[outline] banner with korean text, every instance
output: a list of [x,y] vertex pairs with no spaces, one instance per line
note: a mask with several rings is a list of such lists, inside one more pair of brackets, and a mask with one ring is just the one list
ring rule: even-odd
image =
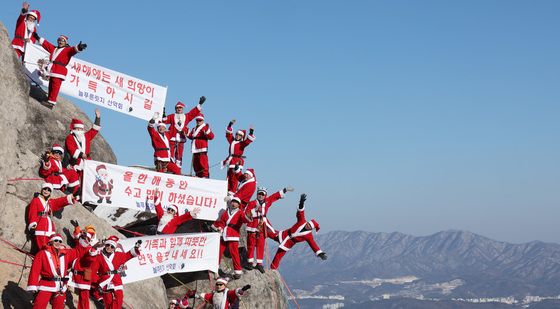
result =
[[[150,120],[155,112],[161,113],[165,104],[167,88],[115,71],[73,57],[67,66],[68,72],[59,92],[90,103],[146,120]],[[39,45],[26,44],[24,67],[29,78],[41,86],[48,88],[48,75],[50,68],[49,53]]]
[[84,170],[82,190],[82,202],[112,207],[126,208],[155,213],[154,196],[157,188],[163,209],[174,203],[178,208],[181,215],[185,209],[192,210],[199,207],[200,211],[197,218],[205,220],[217,220],[220,210],[227,208],[224,199],[227,194],[227,181],[169,174],[138,168],[120,166],[86,159]]
[[157,277],[169,273],[176,273],[191,272],[207,270],[218,272],[219,262],[219,253],[220,233],[193,233],[191,234],[174,234],[147,236],[123,239],[119,241],[119,245],[122,245],[123,251],[127,252],[132,248],[139,239],[141,239],[140,255],[128,261],[125,265],[125,275],[122,279],[125,284],[150,278]]

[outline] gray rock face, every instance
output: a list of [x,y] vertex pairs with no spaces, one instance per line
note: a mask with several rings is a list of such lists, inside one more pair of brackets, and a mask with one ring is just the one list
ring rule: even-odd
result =
[[[31,88],[9,43],[10,38],[4,26],[0,22],[0,133],[0,156],[0,223],[0,237],[27,251],[31,249],[31,244],[26,233],[26,207],[43,181],[38,180],[39,156],[55,142],[63,145],[65,137],[68,133],[70,118],[77,118],[83,121],[88,129],[92,122],[71,102],[60,97],[57,105],[52,111],[40,104],[36,98],[41,99],[44,95],[41,90]],[[169,298],[178,298],[183,296],[187,288],[196,289],[200,292],[209,292],[213,282],[205,271],[151,279],[125,285],[125,299],[126,307],[143,308],[165,308]],[[3,308],[31,308],[31,297],[25,291],[31,259],[1,241],[0,259],[14,264],[0,263],[0,286]],[[147,213],[125,214],[119,220],[114,209],[107,210],[102,218],[96,216],[78,203],[62,210],[55,220],[57,231],[69,238],[73,228],[70,223],[71,219],[78,220],[81,225],[93,224],[96,228],[99,239],[111,235],[124,236],[111,227],[112,225],[129,226],[140,226],[154,215]],[[230,288],[241,287],[246,284],[251,284],[252,288],[243,299],[240,308],[288,308],[287,301],[279,274],[268,270],[266,274],[260,274],[257,270],[246,274],[240,279],[230,283]],[[102,137],[103,128],[94,141],[92,145],[92,159],[110,163],[116,163],[116,158],[109,145]],[[201,231],[198,222],[191,222],[190,225],[183,226],[179,232]],[[222,262],[222,269],[227,270],[231,268],[231,260],[225,257]],[[67,304],[77,304],[77,295],[69,293]],[[100,124],[103,127],[103,110]],[[54,196],[60,196],[60,192],[54,192]]]

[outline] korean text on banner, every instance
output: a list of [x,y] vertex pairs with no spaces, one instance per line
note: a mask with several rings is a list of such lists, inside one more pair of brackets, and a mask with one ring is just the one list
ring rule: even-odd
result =
[[191,234],[175,234],[147,236],[123,239],[119,242],[125,252],[133,248],[137,240],[141,239],[142,243],[140,249],[140,253],[137,257],[130,260],[125,264],[125,275],[122,279],[124,284],[160,276],[169,273],[193,272],[207,270],[218,272],[219,262],[219,251],[220,235],[217,233],[193,233]]
[[186,209],[191,210],[199,207],[200,211],[197,218],[205,220],[216,220],[220,211],[226,208],[226,203],[224,199],[227,193],[227,181],[221,180],[209,179],[162,173],[138,168],[120,166],[86,159],[84,170],[82,190],[82,201],[98,205],[132,209],[140,211],[147,211],[155,213],[154,196],[157,187],[161,205],[164,209],[172,204],[177,206],[181,215]]
[[[67,67],[68,73],[65,80],[62,84],[60,91],[62,93],[90,103],[146,120],[150,120],[155,112],[161,113],[165,104],[167,88],[115,71],[73,57]],[[26,44],[24,66],[27,74],[35,83],[48,88],[48,76],[50,64],[48,52],[38,45]]]

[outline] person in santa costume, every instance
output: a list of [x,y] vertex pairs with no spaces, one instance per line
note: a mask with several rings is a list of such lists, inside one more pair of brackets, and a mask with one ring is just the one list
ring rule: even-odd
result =
[[68,45],[68,37],[64,35],[60,35],[57,40],[57,46],[55,46],[43,38],[40,38],[36,32],[32,34],[39,42],[46,51],[50,53],[50,57],[49,58],[50,62],[47,68],[49,72],[48,74],[49,78],[48,95],[47,103],[52,107],[56,106],[59,92],[61,86],[66,77],[68,71],[66,67],[69,64],[71,57],[87,48],[87,44],[81,42],[80,40],[79,44],[73,47]]
[[306,241],[315,254],[315,255],[323,260],[327,259],[326,253],[321,250],[314,240],[312,233],[313,229],[319,231],[320,227],[317,221],[313,220],[307,221],[305,217],[305,208],[304,204],[306,199],[306,194],[302,194],[300,197],[299,207],[296,213],[297,222],[290,228],[282,231],[275,231],[271,237],[280,244],[271,264],[271,269],[277,269],[283,256],[297,243]]
[[35,194],[29,205],[27,217],[28,221],[28,230],[34,234],[34,242],[38,250],[42,249],[48,242],[49,237],[55,233],[55,227],[52,218],[52,214],[66,206],[75,204],[75,197],[71,194],[58,198],[50,198],[53,190],[53,185],[49,183],[43,183],[41,187],[41,191]]
[[173,234],[179,226],[188,221],[193,219],[197,217],[201,209],[197,207],[190,212],[186,209],[184,215],[179,215],[179,211],[177,206],[173,204],[167,207],[166,213],[161,205],[160,197],[159,192],[156,188],[154,195],[155,195],[154,205],[155,203],[156,214],[158,219],[157,234]]
[[114,186],[113,183],[113,179],[108,175],[107,167],[103,164],[101,164],[96,167],[97,174],[95,183],[93,185],[93,192],[98,198],[97,203],[103,203],[104,198],[107,204],[112,204],[111,199],[112,191]]
[[123,267],[126,262],[140,254],[140,247],[143,240],[138,240],[133,248],[127,253],[115,251],[118,245],[119,238],[113,235],[108,237],[104,242],[104,246],[100,253],[96,255],[91,265],[92,274],[102,295],[105,308],[110,309],[122,309],[124,295],[123,290],[123,285],[121,277],[124,273]]
[[52,234],[49,238],[48,244],[36,254],[32,264],[28,279],[27,291],[35,293],[33,304],[33,309],[40,309],[47,308],[50,301],[53,309],[64,308],[66,296],[69,269],[74,260],[79,259],[87,253],[90,247],[88,241],[87,235],[82,235],[79,241],[79,245],[72,249],[64,247],[63,240],[60,234]]
[[187,137],[188,139],[192,140],[191,145],[191,151],[193,155],[192,160],[192,166],[195,172],[196,177],[205,178],[209,178],[208,149],[208,141],[214,139],[214,134],[211,130],[209,124],[204,122],[204,116],[202,113],[195,117],[196,122],[196,126],[189,131],[188,130]]
[[80,187],[80,178],[78,174],[75,170],[63,167],[62,160],[64,153],[64,148],[58,144],[53,144],[51,150],[44,153],[41,158],[41,164],[39,170],[39,175],[47,182],[52,184],[54,189],[61,190],[69,189],[76,197]]
[[175,114],[165,115],[165,110],[162,120],[163,123],[170,125],[169,130],[169,145],[171,156],[171,161],[175,163],[180,168],[182,165],[182,161],[184,144],[186,141],[186,132],[188,132],[187,124],[195,118],[195,117],[199,115],[206,98],[204,96],[200,97],[198,105],[193,108],[186,114],[183,113],[185,106],[182,102],[178,102],[175,107]]
[[241,202],[238,197],[233,197],[229,202],[228,208],[223,212],[218,220],[212,224],[211,228],[220,232],[222,235],[220,243],[220,262],[226,247],[228,248],[230,253],[233,264],[234,272],[233,278],[239,279],[243,273],[241,265],[238,247],[241,226],[252,221],[250,212],[246,212],[240,209]]
[[165,173],[168,172],[179,175],[181,174],[181,169],[172,160],[172,155],[170,151],[170,143],[171,133],[167,129],[166,124],[157,120],[159,117],[159,113],[155,112],[147,127],[151,140],[152,146],[154,150],[154,162],[156,167],[156,171]]
[[[263,274],[265,271],[262,264],[263,263],[264,249],[266,239],[268,235],[266,231],[275,231],[267,216],[268,211],[273,203],[283,198],[287,192],[292,192],[294,189],[290,187],[285,188],[268,196],[266,188],[262,187],[257,189],[257,199],[252,201],[248,204],[247,208],[251,213],[254,220],[246,225],[247,237],[248,264],[246,268],[250,270],[256,267]],[[255,258],[255,247],[256,249],[256,261]]]
[[[85,235],[89,240],[90,250],[80,258],[75,260],[72,266],[72,279],[68,285],[75,288],[75,293],[78,294],[78,309],[89,309],[90,291],[94,293],[96,289],[91,290],[92,284],[92,278],[91,265],[95,256],[100,252],[101,244],[97,238],[95,227],[92,225],[88,225],[82,229],[80,228],[79,224],[75,219],[70,221],[74,228],[73,236],[77,245],[79,239]],[[97,299],[100,295],[94,295]]]
[[233,194],[237,191],[238,181],[237,177],[235,177],[237,163],[242,169],[245,157],[244,152],[245,148],[252,142],[255,140],[254,131],[252,127],[249,130],[249,135],[247,136],[245,130],[238,130],[235,135],[235,139],[233,136],[233,130],[232,126],[237,121],[234,119],[230,121],[226,130],[226,138],[229,144],[229,153],[227,158],[222,163],[222,167],[228,166],[227,178],[229,194]]
[[169,304],[168,309],[179,309],[177,308],[184,309],[191,309],[193,308],[189,306],[189,302],[188,299],[196,297],[196,290],[192,290],[188,289],[186,293],[182,299],[173,299],[169,301]]
[[233,177],[237,178],[238,184],[237,189],[233,196],[239,198],[241,202],[241,207],[243,210],[247,206],[255,192],[257,183],[254,169],[250,168],[246,169],[245,172],[241,173],[241,168],[238,162],[234,169],[237,171]]
[[215,285],[215,290],[209,293],[204,293],[196,294],[196,298],[202,299],[207,303],[212,305],[212,308],[217,309],[230,309],[239,301],[239,297],[243,296],[245,292],[251,288],[251,285],[247,284],[241,288],[231,290],[226,287],[228,283],[228,278],[217,278]]
[[84,133],[85,127],[83,122],[78,119],[72,119],[70,125],[70,133],[65,140],[65,147],[70,157],[70,164],[73,169],[77,171],[81,180],[84,167],[84,160],[88,160],[90,157],[92,140],[95,138],[101,128],[100,125],[100,113],[99,109],[95,109],[95,118],[94,123],[91,129]]
[[25,50],[25,43],[30,42],[33,44],[36,42],[36,38],[34,35],[36,32],[36,28],[40,22],[41,16],[40,12],[36,10],[29,11],[29,3],[23,2],[21,13],[18,18],[16,22],[15,32],[14,37],[11,43],[19,59],[23,57]]

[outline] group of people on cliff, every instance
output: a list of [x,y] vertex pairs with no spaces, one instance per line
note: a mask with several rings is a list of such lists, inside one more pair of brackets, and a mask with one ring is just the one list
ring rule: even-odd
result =
[[[78,308],[89,308],[90,297],[103,302],[106,308],[121,308],[123,304],[123,286],[121,277],[124,273],[124,264],[141,253],[142,241],[138,240],[132,249],[125,253],[119,242],[119,237],[114,235],[99,240],[95,227],[90,224],[81,228],[77,221],[70,220],[74,227],[71,246],[64,245],[62,235],[58,233],[53,220],[53,213],[80,200],[85,159],[90,159],[94,139],[102,127],[100,111],[96,110],[94,123],[88,131],[80,119],[72,119],[69,125],[70,131],[63,143],[54,143],[40,157],[39,176],[45,179],[39,190],[33,197],[27,211],[27,227],[32,236],[35,254],[28,280],[28,290],[34,292],[33,308],[46,308],[49,302],[56,308],[63,308],[68,285],[74,286],[79,297]],[[263,187],[258,187],[254,168],[245,168],[245,150],[255,140],[254,129],[233,131],[235,120],[231,120],[226,127],[225,137],[229,145],[227,157],[220,163],[227,169],[227,207],[209,227],[213,231],[221,234],[219,254],[221,259],[226,249],[230,251],[234,272],[230,276],[234,279],[239,279],[243,272],[238,246],[242,227],[246,225],[248,257],[244,264],[247,270],[256,269],[265,274],[263,263],[266,239],[270,238],[280,244],[270,265],[270,269],[277,269],[283,256],[297,243],[306,241],[318,258],[326,261],[327,257],[315,242],[312,231],[320,228],[317,220],[306,220],[305,211],[306,194],[301,194],[296,213],[296,224],[283,230],[275,229],[267,215],[271,206],[294,188],[287,187],[271,194]],[[181,175],[184,147],[187,140],[191,140],[192,165],[191,176],[203,178],[210,178],[210,168],[208,160],[209,141],[214,139],[214,135],[201,110],[207,97],[201,96],[197,105],[185,113],[185,104],[179,101],[175,106],[175,113],[169,115],[156,113],[148,123],[148,131],[154,151],[154,163],[156,171]],[[68,44],[68,37],[60,35],[55,46],[39,36],[36,30],[41,17],[39,10],[29,10],[29,4],[24,2],[16,27],[12,45],[18,57],[24,57],[26,44],[39,43],[50,53],[48,103],[55,105],[60,87],[67,73],[66,66],[73,55],[86,49],[87,45],[81,42],[72,48]],[[170,307],[188,308],[188,298],[196,297],[213,304],[215,308],[227,308],[249,289],[250,285],[232,290],[227,289],[228,277],[218,277],[212,293],[197,293],[189,290],[183,298],[170,301]],[[181,224],[198,217],[197,208],[180,215],[177,205],[162,205],[156,190],[154,202],[158,221],[157,234],[173,234]],[[100,194],[112,190],[112,183],[102,183]],[[55,198],[51,196],[56,189],[65,195]],[[193,119],[196,124],[190,130],[188,125]]]

